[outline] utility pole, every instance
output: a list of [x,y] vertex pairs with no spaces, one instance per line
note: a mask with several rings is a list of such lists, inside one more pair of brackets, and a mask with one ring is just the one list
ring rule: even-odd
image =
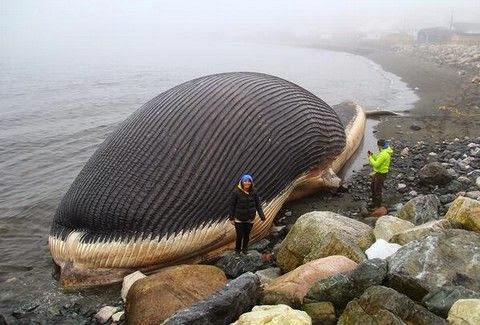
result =
[[453,29],[453,11],[455,10],[451,9],[451,13],[450,26],[450,31],[454,30]]

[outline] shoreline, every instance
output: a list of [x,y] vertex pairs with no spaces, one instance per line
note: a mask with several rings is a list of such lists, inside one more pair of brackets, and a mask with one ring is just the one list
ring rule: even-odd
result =
[[312,47],[333,51],[344,52],[364,57],[381,66],[385,71],[395,74],[413,90],[420,99],[414,103],[414,108],[405,112],[407,114],[400,116],[390,116],[380,118],[380,122],[377,126],[378,136],[390,139],[404,139],[410,141],[430,141],[451,140],[455,138],[472,137],[480,137],[480,110],[478,106],[478,86],[472,83],[472,78],[476,77],[474,71],[465,71],[460,68],[447,65],[440,65],[432,61],[427,60],[419,55],[409,55],[389,49],[373,46],[317,45]]

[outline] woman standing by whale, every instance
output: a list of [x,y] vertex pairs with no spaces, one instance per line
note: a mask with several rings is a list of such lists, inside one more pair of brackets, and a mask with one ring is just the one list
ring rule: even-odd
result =
[[251,175],[246,174],[241,177],[239,184],[235,188],[232,194],[230,204],[230,222],[235,226],[236,234],[236,241],[235,250],[238,254],[241,250],[245,255],[247,252],[250,233],[253,225],[257,211],[261,220],[264,221],[265,219],[264,213],[261,206],[261,202],[253,184],[253,179]]

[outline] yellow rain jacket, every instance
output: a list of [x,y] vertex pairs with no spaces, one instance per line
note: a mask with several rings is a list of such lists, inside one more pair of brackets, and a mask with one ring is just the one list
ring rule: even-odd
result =
[[390,166],[391,160],[391,156],[393,153],[393,149],[390,147],[386,147],[388,148],[383,148],[379,153],[375,154],[373,154],[368,157],[370,165],[372,166],[374,172],[377,173],[384,174],[388,173]]

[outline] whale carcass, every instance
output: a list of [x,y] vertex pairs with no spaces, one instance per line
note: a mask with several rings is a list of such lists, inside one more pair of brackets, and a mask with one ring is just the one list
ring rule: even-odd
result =
[[64,287],[82,287],[119,281],[127,274],[136,270],[151,272],[165,266],[182,262],[198,262],[219,254],[233,245],[235,237],[234,227],[228,223],[228,198],[240,176],[245,173],[253,174],[261,198],[267,221],[255,224],[251,237],[255,241],[269,233],[274,218],[284,202],[307,195],[323,187],[340,185],[335,174],[352,154],[362,139],[366,116],[358,105],[344,105],[336,111],[310,92],[284,79],[260,73],[238,72],[206,76],[183,83],[162,93],[145,104],[122,123],[99,147],[80,172],[63,198],[55,214],[49,237],[49,246],[54,262],[61,268],[60,279]]

